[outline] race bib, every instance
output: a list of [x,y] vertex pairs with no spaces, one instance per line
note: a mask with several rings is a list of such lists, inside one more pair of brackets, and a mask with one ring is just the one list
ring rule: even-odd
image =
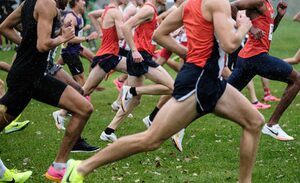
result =
[[274,27],[274,25],[272,24],[270,24],[269,34],[268,38],[271,42],[273,33]]

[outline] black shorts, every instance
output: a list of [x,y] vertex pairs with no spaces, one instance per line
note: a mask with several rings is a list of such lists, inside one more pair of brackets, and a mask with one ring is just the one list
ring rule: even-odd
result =
[[84,72],[84,69],[82,63],[80,59],[79,54],[62,53],[61,55],[64,62],[65,63],[67,64],[70,71],[73,76],[76,75],[78,75]]
[[118,65],[122,58],[121,56],[117,56],[110,54],[104,54],[106,55],[99,56],[95,56],[93,59],[93,61],[91,67],[93,68],[97,65],[98,65],[107,73],[108,73],[112,70],[115,69],[117,65]]
[[262,53],[255,56],[248,58],[244,58],[238,57],[237,63],[235,68],[232,73],[228,79],[228,83],[229,83],[233,86],[239,90],[242,90],[256,74],[266,78],[273,80],[282,81],[288,83],[292,82],[286,78],[292,73],[293,67],[289,64],[278,58],[268,55],[270,54],[264,53]]
[[57,106],[59,102],[61,96],[67,86],[66,84],[48,75],[44,75],[43,77],[38,80],[34,82],[28,81],[29,82],[20,81],[19,83],[13,82],[8,84],[13,87],[8,87],[8,91],[0,100],[0,104],[6,105],[7,109],[6,113],[13,116],[17,116],[23,111],[30,101],[32,99],[54,106]]
[[142,62],[138,63],[134,62],[131,51],[130,51],[127,56],[127,61],[126,59],[127,65],[127,71],[129,75],[139,77],[143,75],[148,72],[149,67],[153,67],[155,68],[159,66],[156,62],[152,60],[152,56],[147,52],[145,51],[141,51],[139,52],[142,56],[144,60]]
[[172,96],[178,101],[184,101],[189,97],[196,92],[197,102],[197,106],[196,106],[198,113],[202,114],[204,113],[208,113],[213,111],[219,99],[223,94],[225,90],[226,86],[226,81],[216,77],[216,73],[212,73],[204,68],[199,67],[194,64],[189,63],[185,63],[182,68],[179,72],[176,78],[174,86],[174,90]]
[[120,46],[118,55],[122,56],[123,57],[127,57],[127,56],[130,51],[125,49],[121,47]]

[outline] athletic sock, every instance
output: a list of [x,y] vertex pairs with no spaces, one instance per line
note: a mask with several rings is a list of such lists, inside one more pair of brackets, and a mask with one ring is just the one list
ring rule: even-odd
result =
[[66,163],[61,163],[53,162],[53,164],[52,164],[54,168],[54,169],[58,170],[62,170],[62,169],[66,168]]
[[131,87],[129,90],[129,91],[133,96],[137,96],[136,87]]
[[264,88],[264,96],[267,96],[271,95],[271,92],[269,88]]
[[109,135],[115,132],[115,130],[111,128],[107,127],[105,130],[105,132],[108,136]]
[[3,177],[5,172],[7,168],[6,168],[1,159],[0,160],[0,178],[2,178]]
[[156,115],[160,109],[156,106],[152,112],[149,116],[150,121],[153,121]]

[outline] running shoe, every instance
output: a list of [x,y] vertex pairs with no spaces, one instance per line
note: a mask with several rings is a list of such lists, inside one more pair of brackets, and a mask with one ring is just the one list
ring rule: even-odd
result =
[[66,169],[64,168],[60,170],[55,169],[53,166],[54,165],[51,165],[45,175],[47,179],[55,182],[59,182],[57,183],[61,182],[62,179],[66,171]]
[[120,106],[120,105],[117,100],[115,101],[111,104],[112,111],[113,110],[115,112],[117,112],[119,110]]
[[100,139],[104,141],[113,142],[117,140],[117,136],[113,133],[109,134],[111,135],[105,133],[105,131],[103,131],[100,136]]
[[31,121],[27,120],[22,122],[13,121],[7,126],[6,126],[4,130],[5,134],[9,134],[15,132],[20,131],[26,128],[30,122]]
[[93,146],[87,143],[86,140],[80,137],[72,149],[71,152],[96,152],[100,150],[100,148],[98,147]]
[[133,97],[133,96],[130,92],[130,88],[132,87],[123,85],[121,92],[121,97],[122,95],[121,100],[122,98],[121,107],[122,109],[125,113],[125,110],[128,104]]
[[118,78],[113,81],[118,91],[120,92],[124,83],[118,80]]
[[152,121],[150,120],[150,116],[145,116],[147,117],[143,118],[143,122],[148,129],[152,124]]
[[267,102],[275,102],[273,101],[277,102],[275,101],[280,101],[280,98],[277,98],[277,97],[270,94],[271,95],[268,95],[264,96],[263,100]]
[[78,161],[71,159],[67,162],[67,170],[65,174],[61,183],[83,183],[84,177],[77,172],[77,168],[81,161]]
[[61,130],[65,130],[64,124],[65,120],[65,117],[61,115],[59,110],[54,112],[53,111],[52,115],[55,121],[55,124],[57,128]]
[[[119,101],[114,101],[111,105],[112,110],[113,112],[117,112],[121,106],[120,105],[118,102]],[[133,114],[131,113],[129,113],[127,117],[129,118],[133,118]]]
[[285,132],[283,130],[279,125],[279,124],[274,125],[270,127],[269,127],[266,123],[262,129],[262,133],[270,136],[278,140],[285,141],[289,141],[294,140],[294,138],[290,136]]
[[6,170],[3,177],[0,180],[1,183],[6,183],[10,182],[19,183],[23,183],[29,179],[32,174],[32,171],[20,172],[17,170],[11,169],[13,170],[6,169]]
[[271,105],[262,103],[260,102],[256,102],[258,103],[253,104],[255,103],[251,104],[257,109],[266,109],[271,108]]
[[178,133],[177,133],[171,137],[173,143],[178,151],[182,152],[183,151],[182,142],[185,132],[185,129],[180,130]]

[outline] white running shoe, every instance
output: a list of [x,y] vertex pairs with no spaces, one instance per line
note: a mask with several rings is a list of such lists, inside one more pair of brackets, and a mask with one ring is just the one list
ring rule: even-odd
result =
[[268,135],[269,135],[274,138],[278,140],[285,141],[289,141],[294,140],[294,138],[285,133],[281,127],[280,128],[279,124],[274,125],[271,127],[269,127],[266,123],[262,129],[262,133]]
[[146,126],[148,128],[152,125],[152,121],[150,120],[150,116],[145,116],[147,117],[143,118],[143,122]]
[[131,91],[129,91],[131,87],[129,86],[127,86],[123,85],[121,92],[122,97],[120,98],[122,99],[121,106],[122,109],[125,113],[125,110],[129,102],[132,98],[134,96],[129,92]]
[[[117,112],[120,108],[121,107],[119,103],[117,102],[119,101],[114,101],[111,105],[111,107],[113,111],[113,112]],[[127,117],[129,118],[133,118],[133,117],[132,113],[129,113]]]
[[65,130],[64,124],[65,120],[65,117],[64,117],[60,115],[60,111],[59,110],[52,113],[52,114],[55,121],[56,126],[58,129]]
[[120,105],[117,100],[115,101],[111,104],[112,111],[113,110],[115,112],[117,112],[119,110],[120,106]]
[[173,143],[178,151],[182,152],[183,151],[182,142],[185,132],[185,129],[184,128],[177,133],[171,137]]
[[109,135],[104,132],[106,131],[103,131],[100,136],[100,139],[104,141],[106,141],[113,142],[117,140],[117,136],[113,133],[112,133]]

